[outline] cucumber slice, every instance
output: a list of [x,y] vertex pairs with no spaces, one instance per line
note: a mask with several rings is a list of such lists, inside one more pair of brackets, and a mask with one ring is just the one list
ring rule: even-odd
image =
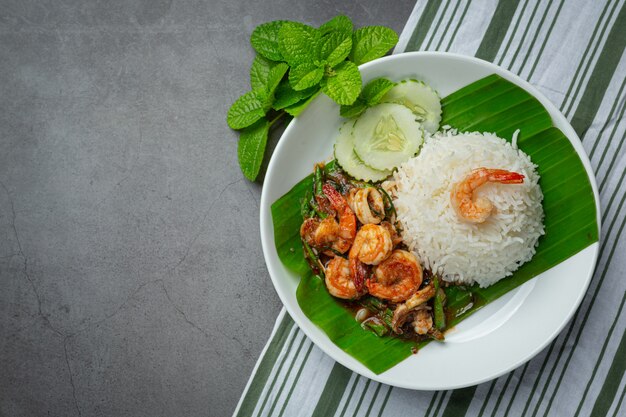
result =
[[353,121],[347,121],[341,128],[334,149],[335,158],[339,164],[348,174],[357,179],[361,180],[377,182],[383,180],[393,173],[391,170],[377,170],[367,166],[354,152],[354,146],[355,142],[352,130],[355,122]]
[[422,123],[424,130],[432,134],[438,130],[441,119],[442,110],[440,98],[436,92],[422,81],[412,80],[404,80],[400,82],[394,87],[382,98],[381,103],[394,103],[401,104],[407,107],[417,116],[417,120]]
[[415,155],[423,141],[423,133],[420,124],[411,110],[404,106],[399,104],[385,103],[370,108],[359,117],[354,126],[353,133],[355,141],[355,150],[357,155],[366,165],[379,170],[392,170]]

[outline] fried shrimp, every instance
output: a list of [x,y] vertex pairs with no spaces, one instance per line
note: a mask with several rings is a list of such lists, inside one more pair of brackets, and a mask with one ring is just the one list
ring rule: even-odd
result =
[[377,265],[389,256],[393,246],[391,237],[389,232],[385,227],[372,224],[367,224],[359,229],[349,254],[349,259],[354,259],[369,265]]
[[362,288],[365,282],[366,276],[369,275],[369,270],[365,265],[377,265],[389,256],[393,248],[392,240],[388,230],[382,226],[371,224],[365,224],[358,232],[349,253],[350,270],[353,281],[358,289]]
[[370,187],[365,188],[355,188],[351,189],[348,195],[348,202],[351,208],[354,212],[359,220],[363,224],[379,224],[385,216],[385,208],[382,196],[376,188]]
[[402,302],[412,296],[418,289],[422,281],[422,269],[418,261],[412,253],[402,250],[394,250],[388,258],[379,264],[374,271],[374,279],[367,279],[366,285],[371,295],[394,302]]
[[339,219],[337,235],[333,242],[332,247],[335,250],[341,253],[347,252],[350,248],[355,238],[356,232],[356,218],[354,213],[343,196],[329,184],[327,183],[323,185],[323,191],[330,202],[333,208],[337,213]]
[[488,199],[480,197],[474,197],[474,192],[481,186],[489,182],[505,184],[518,184],[523,183],[524,175],[514,172],[498,169],[490,169],[482,167],[472,171],[460,182],[454,185],[450,197],[452,206],[458,215],[467,222],[476,223],[483,223],[488,219],[493,210],[493,204]]
[[325,283],[330,294],[338,298],[347,299],[352,299],[357,298],[360,294],[351,278],[350,274],[349,261],[341,257],[338,256],[330,260],[325,270]]

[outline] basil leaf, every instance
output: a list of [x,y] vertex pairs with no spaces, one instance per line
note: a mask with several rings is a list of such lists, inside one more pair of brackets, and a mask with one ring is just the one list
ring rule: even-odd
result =
[[268,100],[266,92],[260,89],[258,89],[246,93],[237,99],[229,109],[227,117],[227,124],[233,129],[242,129],[251,125],[265,116]]
[[263,159],[267,142],[269,129],[269,123],[267,119],[263,119],[251,126],[243,130],[240,135],[238,146],[238,159],[241,170],[247,179],[254,181],[258,175]]
[[332,99],[339,104],[346,105],[353,104],[359,95],[361,88],[361,77],[358,67],[352,62],[347,61],[339,64],[334,70],[334,75],[324,77],[321,82],[322,91]]
[[333,67],[346,59],[350,53],[352,48],[352,38],[350,35],[346,36],[343,34],[334,32],[324,36],[321,42],[320,59],[327,61],[329,66]]
[[293,89],[298,91],[303,90],[318,84],[324,75],[324,69],[314,64],[308,63],[304,63],[290,69],[289,77],[289,81]]
[[350,58],[355,64],[359,65],[383,56],[398,42],[398,35],[392,30],[383,26],[368,26],[359,29],[353,33],[353,44]]
[[301,23],[291,22],[285,22],[280,29],[278,37],[278,43],[280,51],[286,62],[293,66],[305,63],[313,63],[318,59],[320,38],[320,32],[316,29],[310,26]]
[[274,61],[282,61],[283,59],[278,43],[279,30],[286,21],[277,20],[259,25],[253,30],[251,37],[251,43],[256,52],[268,59]]

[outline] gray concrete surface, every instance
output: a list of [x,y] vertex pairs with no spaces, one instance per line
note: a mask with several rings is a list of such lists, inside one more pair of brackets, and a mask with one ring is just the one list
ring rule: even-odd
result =
[[267,273],[259,240],[258,211],[261,185],[244,180],[237,165],[236,136],[224,123],[229,104],[248,88],[248,69],[254,55],[247,38],[257,24],[278,18],[304,21],[316,25],[341,12],[352,17],[357,25],[384,24],[400,31],[413,5],[412,0],[343,2],[321,1],[170,1],[166,0],[100,1],[4,1],[0,1],[0,332],[0,416],[228,416],[233,410],[281,307]]

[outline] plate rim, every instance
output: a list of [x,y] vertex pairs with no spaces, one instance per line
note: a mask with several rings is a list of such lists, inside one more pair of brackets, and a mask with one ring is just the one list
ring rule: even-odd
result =
[[[360,71],[381,63],[407,57],[438,57],[445,56],[467,61],[487,67],[497,74],[519,86],[529,93],[543,105],[551,116],[554,125],[558,119],[564,128],[563,132],[576,151],[585,169],[592,188],[596,210],[596,218],[598,229],[598,240],[580,251],[573,256],[588,250],[593,251],[590,271],[575,300],[562,322],[545,340],[527,354],[520,358],[512,365],[470,382],[440,386],[428,386],[414,385],[395,381],[385,377],[386,371],[376,375],[361,364],[366,372],[355,368],[342,357],[328,350],[320,343],[307,326],[316,326],[310,321],[304,323],[292,309],[277,285],[278,278],[270,270],[268,259],[270,250],[264,242],[274,241],[268,237],[269,229],[273,224],[271,216],[271,206],[272,202],[268,202],[268,189],[263,185],[260,202],[260,235],[264,258],[273,286],[283,305],[300,330],[319,348],[334,360],[357,374],[378,382],[405,389],[431,391],[463,388],[480,384],[497,378],[519,367],[533,358],[559,335],[579,307],[589,287],[598,260],[602,229],[600,198],[594,172],[581,140],[567,119],[555,105],[533,85],[512,72],[493,63],[472,56],[448,52],[417,51],[413,52],[404,52],[383,57],[358,66]],[[286,128],[279,139],[268,165],[266,179],[270,176],[276,161],[275,156],[284,145],[283,137],[287,136],[297,125],[298,119],[293,119]],[[269,226],[263,219],[270,218]],[[402,361],[391,368],[401,365]],[[340,351],[349,357],[346,352]],[[536,277],[529,281],[534,281]]]

